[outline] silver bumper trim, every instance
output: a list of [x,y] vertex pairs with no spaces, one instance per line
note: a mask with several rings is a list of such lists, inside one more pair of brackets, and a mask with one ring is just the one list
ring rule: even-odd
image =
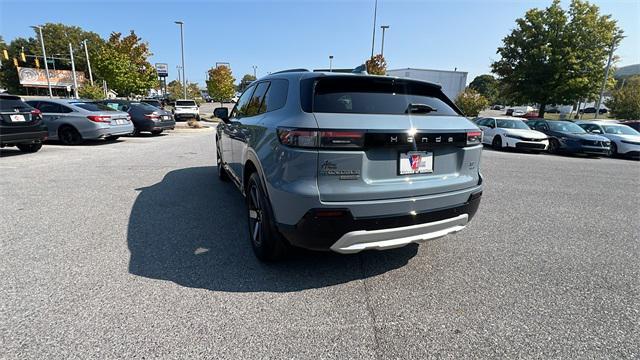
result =
[[395,248],[404,246],[410,243],[423,243],[429,240],[436,239],[461,230],[468,224],[468,214],[463,214],[456,217],[439,221],[403,227],[368,231],[364,230],[353,231],[345,234],[329,248],[333,251],[345,254],[356,253],[363,250],[372,249],[381,250]]

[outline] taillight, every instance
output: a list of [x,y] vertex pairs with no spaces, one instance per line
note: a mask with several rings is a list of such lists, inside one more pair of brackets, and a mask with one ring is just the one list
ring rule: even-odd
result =
[[144,114],[145,118],[152,119],[159,119],[160,117],[161,116],[153,113],[149,113],[151,114]]
[[31,112],[32,118],[42,119],[42,112],[38,109],[32,109]]
[[111,121],[111,117],[109,116],[90,115],[86,117],[93,122],[102,122],[107,123]]
[[127,121],[131,121],[131,116],[129,115],[127,115]]
[[355,149],[362,148],[364,145],[365,134],[363,131],[343,130],[317,130],[295,129],[280,128],[278,131],[278,138],[283,145],[294,147],[313,148]]
[[472,145],[477,145],[481,143],[482,139],[482,132],[480,131],[473,131],[471,132],[467,132],[467,139],[466,144],[467,146]]

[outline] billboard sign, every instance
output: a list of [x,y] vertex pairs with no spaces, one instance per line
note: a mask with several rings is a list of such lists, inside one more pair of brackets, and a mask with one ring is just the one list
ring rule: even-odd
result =
[[168,64],[164,63],[156,63],[155,66],[155,68],[159,77],[167,77],[168,75]]
[[[43,69],[18,67],[18,75],[20,84],[26,87],[46,87],[48,86],[47,82],[46,71]],[[73,87],[73,75],[71,70],[49,70],[49,80],[52,87],[61,88]],[[85,81],[84,73],[76,71],[76,75],[78,86],[81,86]]]

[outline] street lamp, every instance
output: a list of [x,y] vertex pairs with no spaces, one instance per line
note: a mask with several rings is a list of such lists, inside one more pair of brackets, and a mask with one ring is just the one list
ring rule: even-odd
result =
[[85,52],[87,64],[90,80],[91,86],[95,85],[94,84],[91,68],[88,50],[87,45],[87,41],[86,39],[82,41],[82,42]]
[[375,36],[376,29],[377,11],[377,0],[375,0],[374,11],[373,32],[372,41],[371,58],[373,58],[374,54]]
[[258,78],[256,76],[256,72],[257,66],[255,65],[252,66],[254,74],[254,79]]
[[384,44],[385,34],[385,30],[389,29],[390,26],[388,25],[383,25],[381,26],[382,32],[382,39],[381,50],[381,54],[383,57],[384,49]]
[[331,55],[329,57],[329,72],[332,72],[332,61],[334,57],[335,56]]
[[177,24],[180,26],[181,46],[182,69],[182,79],[183,85],[184,99],[187,99],[186,81],[185,74],[184,50],[183,31],[183,25],[184,25],[183,21],[175,21],[175,24]]
[[43,38],[42,30],[41,26],[30,26],[34,29],[36,29],[39,31],[39,35],[42,48],[43,55],[45,67],[45,73],[46,75],[49,94],[50,99],[51,98],[53,97],[52,92],[52,87],[51,87],[49,71],[47,61],[45,46]]

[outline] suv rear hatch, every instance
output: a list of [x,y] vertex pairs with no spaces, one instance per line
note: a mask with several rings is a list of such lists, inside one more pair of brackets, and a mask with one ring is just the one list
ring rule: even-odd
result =
[[465,189],[477,185],[479,180],[478,169],[481,150],[479,129],[462,115],[455,105],[443,94],[439,86],[424,82],[386,77],[338,75],[312,79],[314,83],[305,83],[302,90],[312,94],[311,98],[303,96],[303,108],[314,114],[319,128],[318,175],[318,187],[322,201],[357,201],[405,198],[436,194]]
[[0,95],[0,120],[5,132],[10,133],[17,133],[23,131],[39,122],[40,118],[40,111],[23,102],[20,97],[11,95]]

